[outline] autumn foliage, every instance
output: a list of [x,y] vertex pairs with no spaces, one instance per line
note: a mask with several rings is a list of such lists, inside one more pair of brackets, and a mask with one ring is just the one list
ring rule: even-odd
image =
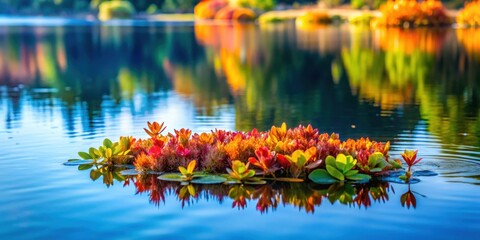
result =
[[441,1],[433,0],[422,1],[421,3],[414,0],[399,0],[397,1],[389,1],[380,6],[381,17],[374,21],[373,25],[378,26],[407,27],[430,26],[441,26],[451,24],[451,19],[447,16],[446,11]]
[[250,9],[241,7],[234,6],[230,6],[228,0],[211,0],[207,1],[203,1],[196,5],[194,9],[194,13],[197,18],[202,19],[232,20],[235,21],[250,21],[255,19],[256,15],[254,11]]
[[[335,156],[343,154],[358,158],[360,163],[374,153],[381,154],[388,160],[389,143],[383,143],[372,141],[367,138],[362,138],[357,140],[349,139],[342,142],[337,134],[321,133],[310,125],[293,128],[287,128],[285,123],[280,126],[273,126],[269,131],[261,132],[255,129],[248,132],[217,130],[206,133],[193,133],[188,129],[175,130],[171,133],[163,134],[164,125],[155,122],[148,124],[148,129],[144,129],[150,138],[146,139],[139,139],[132,143],[131,150],[133,163],[138,171],[170,172],[175,171],[180,167],[187,167],[189,162],[196,158],[197,168],[200,171],[223,173],[236,161],[246,164],[251,164],[255,170],[266,175],[273,174],[278,171],[281,175],[289,177],[305,177],[309,171],[320,167],[325,159],[329,156]],[[385,171],[391,170],[385,166]]]
[[468,3],[466,3],[465,8],[461,11],[457,17],[457,20],[458,24],[465,26],[480,26],[480,1],[476,0],[475,1]]

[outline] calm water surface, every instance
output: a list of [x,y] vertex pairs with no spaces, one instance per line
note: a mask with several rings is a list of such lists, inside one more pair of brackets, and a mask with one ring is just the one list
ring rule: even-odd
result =
[[[6,239],[84,239],[88,238],[141,239],[265,239],[300,238],[304,239],[387,236],[394,239],[417,238],[426,239],[480,239],[480,29],[399,30],[395,29],[368,30],[348,27],[317,27],[298,29],[289,24],[264,26],[216,24],[172,25],[144,23],[99,25],[94,23],[75,23],[56,20],[39,25],[20,21],[0,26],[0,140],[1,157],[0,236]],[[418,149],[423,161],[416,169],[434,171],[437,176],[419,176],[420,183],[408,185],[394,182],[374,183],[370,185],[336,185],[332,186],[276,184],[258,187],[223,186],[217,187],[194,186],[190,188],[158,181],[155,177],[115,176],[121,169],[101,169],[103,175],[62,165],[67,159],[76,158],[76,152],[99,145],[105,137],[116,138],[123,134],[146,138],[142,129],[148,121],[164,121],[170,130],[185,127],[197,132],[208,131],[215,128],[231,130],[267,129],[286,121],[289,126],[311,123],[322,132],[338,132],[342,138],[368,136],[375,140],[392,142],[391,155],[397,157],[405,149]],[[416,200],[415,207],[401,199],[413,195]]]

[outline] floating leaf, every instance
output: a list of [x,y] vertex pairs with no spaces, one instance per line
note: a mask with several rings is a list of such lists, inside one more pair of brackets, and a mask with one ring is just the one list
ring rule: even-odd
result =
[[126,169],[128,170],[124,170],[119,173],[123,175],[126,176],[134,176],[139,174],[139,172],[135,169]]
[[262,185],[267,183],[267,182],[263,180],[258,180],[250,179],[246,181],[244,181],[244,184],[253,185]]
[[158,179],[165,181],[172,181],[181,182],[185,181],[182,175],[178,173],[166,173],[168,174],[164,174],[158,177]]
[[286,178],[261,178],[264,180],[274,181],[287,182],[297,183],[300,182],[304,182],[304,179],[298,178],[288,178],[284,177]]
[[320,184],[329,184],[334,183],[339,181],[337,180],[328,174],[328,172],[324,169],[316,169],[309,174],[308,178],[314,182]]
[[77,166],[85,164],[89,164],[93,163],[93,160],[86,160],[74,159],[70,159],[72,160],[68,160],[68,162],[63,163],[63,165],[68,166]]
[[223,177],[215,175],[206,175],[208,176],[204,176],[196,178],[191,181],[191,183],[200,184],[218,184],[223,183],[227,181],[227,179]]

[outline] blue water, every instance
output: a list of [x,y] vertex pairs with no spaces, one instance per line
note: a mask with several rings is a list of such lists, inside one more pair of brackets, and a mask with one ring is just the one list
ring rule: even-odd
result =
[[[405,31],[356,29],[348,26],[306,29],[298,29],[289,24],[268,26],[215,24],[166,26],[162,25],[30,24],[3,24],[0,28],[0,117],[1,180],[0,189],[0,236],[6,239],[133,239],[276,239],[361,238],[386,237],[394,239],[417,238],[451,239],[455,238],[476,239],[480,237],[480,208],[478,201],[480,194],[480,44],[461,38],[462,29],[418,30]],[[375,140],[392,142],[391,156],[397,157],[405,149],[419,149],[419,156],[425,158],[415,170],[428,170],[439,174],[435,176],[419,176],[420,183],[408,185],[394,182],[355,187],[354,199],[362,189],[370,193],[368,204],[351,201],[342,202],[334,195],[339,193],[314,184],[294,185],[282,184],[248,187],[238,190],[250,192],[241,208],[236,197],[228,194],[232,186],[207,188],[195,186],[197,197],[180,196],[181,186],[158,181],[155,177],[127,177],[127,182],[109,179],[108,174],[92,181],[89,170],[83,171],[62,164],[78,152],[100,144],[105,137],[114,139],[124,134],[147,138],[143,130],[147,121],[164,121],[169,130],[188,127],[197,133],[217,128],[231,130],[267,129],[286,121],[289,126],[311,123],[322,132],[338,132],[342,138],[368,136]],[[415,197],[417,206],[402,206],[401,196],[410,189]],[[262,212],[258,205],[261,197],[268,198],[277,205],[268,205]],[[379,200],[374,200],[373,188],[382,188],[385,192]],[[478,29],[466,33],[473,36]]]

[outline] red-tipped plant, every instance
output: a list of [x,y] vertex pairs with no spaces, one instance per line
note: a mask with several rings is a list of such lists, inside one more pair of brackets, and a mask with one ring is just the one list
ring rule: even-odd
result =
[[274,159],[274,155],[267,147],[263,146],[255,151],[255,154],[257,158],[253,157],[249,157],[249,162],[253,165],[262,169],[265,175],[274,173],[276,169],[274,167],[275,162]]
[[407,175],[401,176],[401,179],[406,180],[404,181],[408,182],[412,175],[411,171],[411,167],[419,163],[422,159],[423,158],[418,158],[417,160],[417,156],[418,150],[405,150],[403,154],[402,153],[402,158],[403,158],[408,167],[406,174]]
[[166,125],[164,128],[164,123],[160,124],[157,122],[152,122],[154,123],[147,122],[148,128],[149,129],[144,128],[145,132],[152,138],[156,138],[166,129]]

